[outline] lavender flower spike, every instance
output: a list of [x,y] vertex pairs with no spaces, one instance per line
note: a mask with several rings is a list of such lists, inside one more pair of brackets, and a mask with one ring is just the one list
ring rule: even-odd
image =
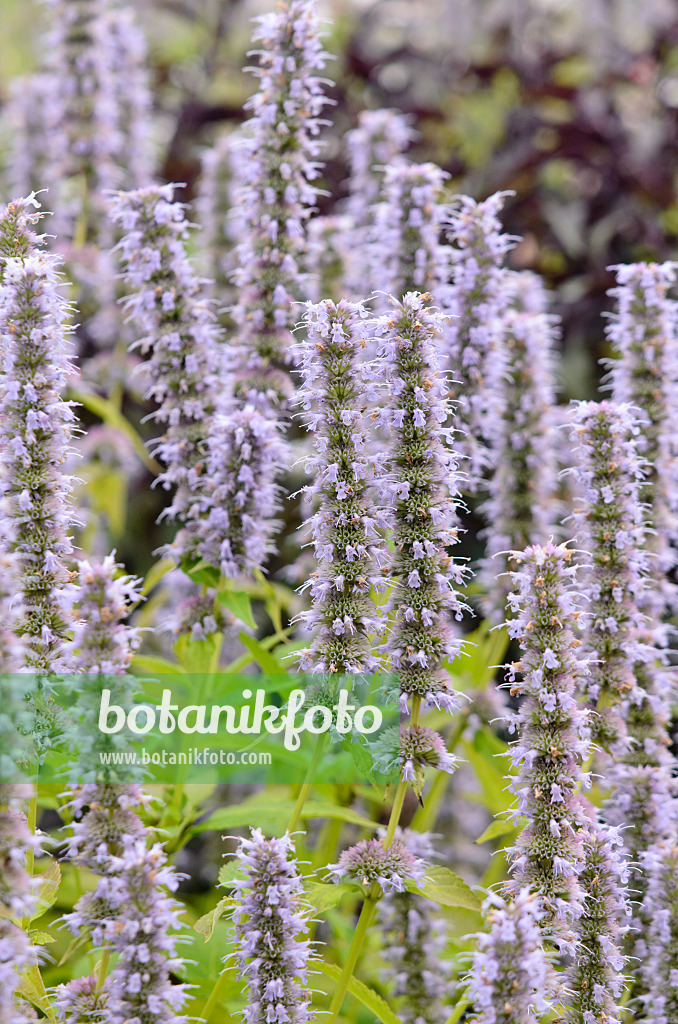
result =
[[518,591],[508,598],[515,617],[506,624],[511,637],[521,641],[522,659],[507,666],[506,675],[512,693],[525,695],[520,710],[509,723],[510,730],[521,729],[520,739],[510,748],[510,758],[518,774],[511,787],[518,797],[517,813],[528,819],[528,824],[509,853],[513,877],[508,888],[515,894],[525,887],[539,896],[544,913],[541,925],[547,936],[566,952],[572,949],[574,919],[581,913],[584,896],[578,873],[584,858],[580,832],[584,824],[578,791],[586,780],[581,766],[589,750],[586,713],[578,708],[575,695],[580,676],[585,669],[573,653],[578,643],[573,634],[581,616],[581,596],[573,589],[576,567],[572,565],[572,550],[549,543],[542,547],[531,547],[513,554],[520,568],[511,574]]
[[600,1020],[610,1024],[618,1024],[622,1010],[617,1003],[624,986],[623,970],[627,959],[620,953],[620,943],[626,928],[625,920],[630,914],[627,898],[628,867],[623,854],[623,842],[618,830],[605,827],[591,821],[584,833],[585,864],[578,878],[586,894],[582,914],[577,923],[578,941],[575,957],[568,971],[569,1010],[563,1019],[568,1024],[594,1024]]
[[70,604],[76,621],[72,643],[74,670],[88,673],[107,674],[127,671],[140,641],[140,631],[123,623],[129,613],[130,605],[142,599],[138,588],[140,581],[132,577],[115,574],[122,567],[116,564],[114,553],[109,555],[100,563],[83,560],[78,562],[77,583],[69,590]]
[[645,466],[637,453],[638,422],[634,410],[627,406],[608,402],[581,402],[574,407],[571,424],[572,441],[576,443],[577,464],[574,471],[581,492],[573,516],[578,542],[591,555],[591,563],[586,570],[586,585],[589,602],[585,646],[592,659],[589,676],[584,680],[584,692],[589,703],[598,707],[598,713],[591,718],[592,735],[603,745],[623,749],[627,729],[619,707],[621,700],[632,695],[636,687],[634,669],[636,662],[649,662],[656,653],[641,641],[646,619],[637,608],[645,591],[648,560],[645,550],[645,508],[640,498]]
[[678,588],[666,579],[678,560],[674,543],[678,538],[678,479],[674,470],[678,453],[678,356],[678,338],[676,332],[676,303],[667,296],[676,279],[677,263],[650,264],[637,263],[617,267],[617,287],[610,292],[616,298],[617,308],[607,329],[608,338],[618,358],[610,362],[610,380],[615,401],[630,404],[641,411],[643,429],[639,449],[648,466],[640,497],[649,505],[649,525],[652,531],[645,543],[653,555],[651,570],[660,587],[647,590],[648,613],[659,620],[664,610],[678,611]]
[[457,458],[450,446],[453,440],[451,428],[445,426],[451,414],[446,381],[440,376],[435,346],[445,319],[427,307],[428,294],[408,293],[401,302],[391,301],[392,310],[377,322],[380,335],[379,353],[392,398],[392,408],[383,414],[392,434],[382,492],[392,519],[395,549],[393,571],[398,580],[389,605],[396,618],[385,647],[394,670],[399,674],[402,707],[406,711],[410,698],[418,696],[430,705],[453,712],[459,706],[460,696],[452,689],[442,660],[458,657],[462,644],[449,625],[450,618],[462,619],[463,603],[455,587],[464,582],[465,570],[446,551],[457,542],[456,500],[458,492]]
[[475,1009],[474,1024],[538,1024],[542,1015],[552,1007],[548,995],[554,993],[557,987],[556,974],[542,947],[542,937],[540,927],[541,913],[537,896],[525,889],[516,893],[515,901],[508,903],[495,894],[490,895],[483,906],[490,928],[489,933],[480,935],[469,978],[469,994]]
[[412,291],[437,293],[438,286],[447,281],[449,248],[438,243],[445,209],[441,202],[445,173],[434,164],[426,163],[391,167],[385,169],[384,200],[375,210],[375,222],[369,248],[372,264],[371,279],[376,289],[392,295],[397,299]]
[[376,400],[375,369],[368,363],[360,363],[360,355],[373,331],[364,306],[343,301],[307,305],[304,319],[309,338],[295,349],[304,385],[298,398],[305,412],[306,427],[314,436],[315,455],[306,460],[306,469],[317,477],[309,491],[319,499],[319,506],[308,521],[319,566],[303,589],[309,587],[313,608],[298,617],[316,632],[310,648],[301,653],[301,668],[308,671],[359,672],[377,667],[378,662],[371,653],[370,636],[382,628],[370,596],[371,588],[384,589],[382,572],[387,563],[378,532],[383,520],[369,489],[372,474],[380,471],[380,457],[369,454],[365,417],[369,403]]
[[166,468],[158,478],[164,489],[176,488],[173,501],[163,514],[186,525],[170,549],[176,558],[193,554],[192,524],[204,510],[204,471],[210,420],[214,413],[222,358],[217,343],[217,329],[183,246],[189,232],[182,205],[174,201],[174,185],[163,185],[115,195],[111,218],[125,233],[118,246],[124,278],[130,292],[124,304],[142,337],[134,346],[149,354],[148,369],[151,384],[145,395],[159,405],[153,417],[164,432],[153,449]]
[[244,237],[237,251],[238,268],[234,278],[242,293],[233,314],[240,325],[241,375],[237,388],[245,400],[268,402],[270,397],[286,398],[290,390],[290,380],[280,367],[289,361],[290,332],[294,325],[294,300],[304,298],[303,263],[306,246],[305,226],[318,192],[312,183],[320,172],[317,160],[321,146],[318,140],[321,123],[318,117],[326,103],[319,74],[327,61],[321,45],[315,0],[282,0],[276,12],[258,17],[254,38],[261,48],[254,51],[260,62],[254,73],[259,79],[259,89],[246,105],[252,116],[243,127],[242,156],[237,157],[242,183],[235,196],[243,222]]
[[2,358],[0,381],[0,405],[4,411],[0,423],[0,491],[5,505],[7,544],[16,555],[17,587],[22,593],[24,616],[19,628],[28,640],[27,666],[42,673],[57,669],[60,663],[66,624],[62,599],[69,576],[65,561],[72,551],[70,531],[75,521],[70,499],[72,480],[62,469],[70,453],[75,419],[72,404],[61,399],[67,378],[75,372],[71,364],[68,320],[70,309],[60,293],[59,258],[34,250],[23,256],[5,258],[0,283],[0,323]]
[[34,838],[30,833],[21,806],[23,799],[29,799],[30,787],[0,785],[0,1020],[17,1024],[28,1024],[28,1018],[23,1011],[17,997],[21,974],[37,962],[37,949],[32,946],[27,933],[19,924],[21,918],[34,911],[35,903],[31,880],[25,866],[26,853]]
[[289,857],[294,850],[292,839],[286,834],[280,838],[266,839],[260,829],[253,829],[251,839],[241,839],[237,854],[241,866],[247,874],[247,880],[235,882],[238,892],[237,903],[233,913],[237,945],[235,956],[242,977],[247,979],[249,993],[244,1015],[247,1024],[269,1024],[276,1021],[303,1024],[314,1016],[309,1007],[310,993],[302,987],[307,982],[311,945],[310,941],[298,939],[307,931],[308,915],[301,901],[303,886],[295,861]]
[[422,884],[425,874],[426,865],[422,858],[410,851],[402,839],[395,839],[387,849],[379,838],[361,841],[343,852],[337,864],[328,865],[329,876],[333,882],[352,881],[357,884],[368,894],[374,884],[378,887],[382,894],[406,891],[406,881],[411,878],[418,884]]
[[484,604],[488,615],[497,624],[506,617],[506,600],[510,587],[508,552],[548,540],[558,517],[555,499],[558,490],[555,423],[555,318],[547,313],[547,298],[539,278],[528,272],[512,275],[515,291],[513,302],[505,315],[504,365],[496,400],[501,414],[490,458],[489,498],[482,506],[485,522],[486,554],[478,574],[486,593]]
[[650,847],[643,855],[643,868],[648,879],[647,890],[644,897],[643,912],[646,928],[638,944],[637,952],[643,955],[642,976],[646,993],[641,996],[643,1007],[642,1019],[649,1024],[670,1024],[677,1019],[678,1011],[678,845],[674,828],[672,838]]
[[499,425],[496,410],[496,402],[503,365],[501,349],[504,332],[504,316],[511,298],[514,278],[502,268],[503,259],[513,244],[513,238],[502,233],[498,218],[506,193],[495,193],[480,204],[465,195],[459,198],[459,205],[449,218],[449,234],[454,246],[451,253],[452,267],[451,284],[441,304],[445,312],[451,314],[445,340],[447,366],[455,383],[452,394],[459,399],[459,428],[465,432],[458,445],[461,454],[469,460],[464,469],[468,473],[467,490],[471,495],[479,489],[488,460],[488,446],[494,439]]

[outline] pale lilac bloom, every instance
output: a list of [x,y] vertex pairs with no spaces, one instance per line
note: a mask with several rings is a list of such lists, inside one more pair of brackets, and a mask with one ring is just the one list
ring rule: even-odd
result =
[[22,974],[37,963],[39,953],[20,923],[22,918],[34,912],[36,908],[34,886],[26,868],[27,851],[36,844],[34,837],[29,830],[22,805],[30,798],[30,787],[21,785],[0,785],[0,1020],[13,1024],[28,1024],[30,1017],[25,1011],[27,1007],[18,1000],[18,991]]

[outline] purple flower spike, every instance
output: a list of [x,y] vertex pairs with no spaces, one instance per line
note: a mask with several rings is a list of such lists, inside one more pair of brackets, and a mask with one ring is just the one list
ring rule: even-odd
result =
[[512,694],[525,696],[519,712],[509,722],[510,731],[520,728],[520,739],[510,749],[511,761],[518,773],[510,788],[518,797],[517,813],[529,821],[510,853],[513,878],[508,885],[513,894],[526,887],[540,897],[545,932],[564,952],[573,950],[572,922],[581,912],[584,895],[577,873],[583,861],[581,833],[584,822],[578,791],[586,780],[581,766],[589,751],[586,713],[578,708],[575,693],[585,666],[573,655],[577,645],[574,634],[581,615],[582,598],[574,589],[576,567],[572,565],[572,550],[550,543],[512,554],[520,568],[511,574],[518,591],[509,597],[514,617],[507,624],[509,635],[521,641],[522,659],[506,667],[506,677]]
[[87,975],[57,986],[55,997],[55,1008],[57,1012],[57,1019],[65,1024],[108,1024],[110,1017],[108,1013],[108,992],[97,985],[97,978],[93,975]]
[[302,902],[303,884],[293,857],[294,849],[291,837],[287,834],[280,838],[266,839],[261,829],[252,829],[251,839],[241,839],[237,854],[241,866],[247,874],[247,880],[236,882],[237,900],[233,915],[237,945],[235,956],[241,977],[246,978],[248,986],[248,1003],[244,1011],[246,1024],[270,1024],[274,1022],[304,1024],[314,1016],[309,1006],[310,992],[304,988],[308,978],[311,943],[298,937],[307,933],[308,912]]
[[672,838],[650,847],[643,855],[643,866],[648,882],[643,904],[643,915],[646,925],[639,939],[636,952],[643,955],[642,978],[645,991],[640,995],[643,1006],[642,1019],[649,1024],[670,1024],[678,1018],[678,947],[675,940],[678,930],[678,846],[674,827]]
[[393,669],[399,674],[403,710],[414,695],[432,706],[455,712],[461,700],[450,684],[449,674],[441,662],[457,657],[463,644],[450,625],[450,618],[461,619],[464,605],[456,587],[464,582],[465,569],[448,554],[448,547],[457,543],[456,503],[458,492],[457,457],[450,444],[457,442],[448,423],[452,409],[447,399],[448,384],[440,374],[435,345],[446,320],[425,304],[430,296],[410,292],[401,303],[391,300],[391,310],[377,322],[382,371],[391,395],[391,407],[382,415],[392,434],[381,491],[392,521],[395,549],[392,571],[398,580],[389,605],[396,618],[385,647]]
[[380,457],[369,454],[366,413],[379,394],[374,379],[376,369],[369,363],[361,362],[361,354],[373,332],[364,306],[343,301],[337,304],[328,301],[315,305],[307,304],[304,320],[309,338],[295,349],[304,386],[299,396],[307,429],[314,434],[315,454],[306,459],[306,469],[315,475],[315,482],[307,491],[320,502],[308,521],[319,568],[302,588],[310,591],[312,608],[298,617],[316,633],[310,648],[301,653],[301,669],[319,672],[360,672],[373,669],[379,664],[371,652],[370,636],[383,629],[370,596],[371,589],[384,590],[383,570],[388,565],[379,532],[384,521],[370,491],[371,478],[380,471]]
[[474,1004],[476,1024],[537,1024],[552,1005],[549,998],[557,989],[556,974],[542,947],[541,914],[538,897],[524,888],[517,893],[514,901],[506,902],[494,893],[490,895],[483,906],[490,931],[480,935],[469,978],[469,995]]
[[407,880],[414,880],[418,885],[423,883],[426,867],[425,862],[418,856],[412,853],[401,839],[395,839],[387,850],[381,840],[374,839],[362,841],[342,853],[337,864],[327,866],[332,881],[337,882],[348,880],[356,883],[368,894],[373,885],[378,886],[382,893],[405,892]]
[[77,583],[70,588],[68,595],[75,622],[72,644],[74,670],[90,673],[104,674],[125,672],[129,667],[134,653],[140,642],[140,631],[123,624],[129,613],[130,605],[142,599],[138,588],[140,581],[132,577],[116,574],[120,567],[111,553],[100,563],[83,560],[78,563]]

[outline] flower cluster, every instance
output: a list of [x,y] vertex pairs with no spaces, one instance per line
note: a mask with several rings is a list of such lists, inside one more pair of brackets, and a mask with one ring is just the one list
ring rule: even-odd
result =
[[314,434],[315,455],[306,459],[306,469],[317,477],[309,491],[321,501],[309,522],[319,568],[307,583],[314,606],[299,617],[316,632],[311,647],[301,654],[301,668],[310,671],[359,672],[376,667],[377,661],[371,653],[369,637],[381,628],[370,595],[371,588],[383,589],[381,570],[387,564],[378,531],[382,523],[370,492],[371,459],[364,422],[368,404],[376,398],[373,366],[358,361],[372,330],[364,306],[343,301],[337,304],[328,301],[315,305],[307,304],[304,320],[309,338],[295,349],[304,385],[298,398],[306,414],[306,428]]
[[510,758],[518,773],[510,788],[518,795],[517,813],[526,817],[528,824],[509,853],[513,877],[509,888],[515,893],[524,888],[539,894],[544,914],[541,924],[548,936],[564,950],[571,949],[573,921],[581,912],[584,895],[578,873],[584,857],[581,838],[582,812],[578,791],[585,780],[582,764],[589,750],[586,713],[578,708],[575,695],[584,667],[573,654],[578,643],[573,635],[581,614],[581,595],[574,590],[576,567],[572,565],[572,550],[551,542],[513,553],[519,568],[511,574],[518,591],[508,597],[514,616],[507,624],[510,636],[519,640],[522,650],[521,661],[507,665],[507,679],[513,695],[524,695],[520,710],[510,722],[511,730],[520,729],[520,738],[510,749]]
[[87,975],[57,986],[55,997],[55,1007],[57,1014],[57,1019],[68,1024],[108,1024],[108,993],[98,986],[97,979],[94,975]]
[[436,293],[439,285],[447,279],[447,247],[440,245],[439,239],[445,208],[440,202],[446,174],[434,164],[428,163],[390,167],[386,169],[384,179],[384,201],[377,206],[372,239],[368,248],[373,264],[370,278],[377,288],[399,299],[411,291]]
[[399,769],[401,778],[412,782],[414,792],[420,796],[423,789],[425,768],[430,768],[451,773],[455,770],[458,764],[458,759],[448,752],[443,739],[438,733],[428,727],[416,725],[401,725],[385,731],[374,746],[373,751],[376,766],[386,774],[395,769]]
[[648,613],[659,620],[664,610],[678,609],[678,590],[665,576],[676,566],[677,556],[673,543],[678,536],[678,486],[674,467],[678,451],[678,409],[676,383],[678,376],[678,338],[676,332],[676,304],[667,294],[676,280],[676,264],[636,263],[617,267],[617,287],[610,293],[616,300],[617,308],[607,328],[607,334],[617,358],[610,363],[610,380],[615,401],[630,404],[640,411],[642,429],[639,450],[647,465],[641,499],[649,505],[647,518],[652,531],[645,542],[652,553],[652,571],[658,586],[647,590]]
[[[354,229],[358,229],[370,223],[375,204],[381,199],[386,171],[396,165],[412,139],[414,134],[406,116],[394,109],[363,110],[359,115],[357,127],[346,133],[345,142],[350,166],[348,211],[353,221]],[[356,236],[356,248],[361,248],[366,236]]]
[[32,946],[28,934],[16,922],[36,909],[31,879],[26,869],[26,854],[34,840],[21,809],[22,800],[28,797],[27,787],[0,785],[0,1020],[20,1024],[27,1024],[28,1018],[18,1004],[17,993],[22,973],[37,962],[36,948]]
[[391,517],[395,549],[392,570],[397,580],[389,605],[396,618],[385,646],[392,666],[398,673],[404,711],[413,696],[452,712],[459,706],[459,697],[451,687],[444,660],[457,658],[462,643],[449,624],[450,617],[461,619],[464,604],[455,588],[464,581],[465,570],[446,551],[457,542],[456,500],[458,492],[457,457],[451,448],[452,428],[444,426],[452,413],[447,398],[447,381],[440,375],[435,345],[443,326],[444,318],[426,306],[428,294],[409,293],[401,303],[392,300],[390,312],[379,321],[379,354],[391,397],[391,407],[383,412],[391,434],[381,494]]
[[174,185],[163,185],[115,195],[111,218],[125,233],[118,246],[124,278],[130,292],[124,303],[137,329],[145,334],[133,347],[150,356],[147,367],[151,383],[145,395],[159,406],[153,416],[165,433],[154,444],[154,452],[166,467],[158,479],[164,488],[176,488],[172,503],[163,514],[186,525],[171,549],[178,558],[192,553],[191,522],[200,517],[204,506],[204,475],[210,417],[214,414],[217,400],[218,375],[224,361],[218,345],[218,332],[199,282],[186,256],[184,244],[188,231],[183,205],[174,201]]
[[[75,420],[72,403],[63,400],[62,393],[69,376],[74,372],[71,363],[68,318],[71,311],[59,291],[61,281],[58,258],[35,249],[24,255],[4,258],[0,288],[0,345],[2,352],[2,374],[0,378],[0,405],[4,411],[0,423],[0,459],[6,535],[9,548],[16,554],[17,586],[22,594],[24,615],[20,628],[28,640],[27,664],[34,669],[47,672],[59,665],[66,623],[62,605],[63,591],[70,577],[65,563],[72,550],[70,531],[75,521],[70,499],[72,480],[62,469],[69,456]],[[15,217],[16,203],[13,210],[7,208],[5,216]]]
[[644,590],[648,559],[644,550],[645,530],[645,510],[640,500],[644,466],[637,453],[636,441],[639,430],[634,411],[627,406],[606,402],[580,402],[574,408],[571,428],[577,462],[574,470],[580,490],[573,518],[579,543],[590,555],[591,561],[586,570],[586,589],[589,602],[585,649],[591,656],[590,674],[585,681],[586,697],[599,711],[591,720],[592,734],[606,746],[624,739],[626,729],[619,707],[621,699],[630,697],[635,688],[634,664],[651,659],[653,652],[640,643],[640,631],[645,624],[637,606]]
[[676,1019],[678,1011],[678,846],[675,841],[675,828],[673,838],[651,846],[643,854],[643,867],[648,881],[644,898],[643,915],[646,927],[639,943],[645,958],[642,970],[642,978],[646,992],[642,997],[643,1019],[649,1024],[669,1024]]
[[273,546],[272,539],[278,523],[274,515],[278,509],[280,488],[275,480],[289,463],[287,446],[281,435],[280,423],[247,404],[215,418],[210,427],[209,450],[206,462],[206,476],[209,483],[209,506],[197,528],[199,539],[197,547],[202,559],[219,568],[226,578],[262,569]]
[[42,217],[40,211],[41,205],[37,200],[34,192],[25,197],[15,199],[0,211],[0,282],[2,278],[5,260],[12,257],[21,258],[30,255],[44,244],[44,235],[36,233],[35,229]]
[[361,841],[343,852],[336,864],[328,865],[328,871],[332,881],[341,882],[346,879],[357,884],[368,894],[374,884],[382,893],[405,892],[407,881],[413,881],[418,885],[422,884],[426,868],[425,862],[417,855],[411,852],[401,839],[395,839],[387,848],[383,840],[374,839]]
[[100,563],[83,560],[77,563],[77,582],[69,589],[70,606],[73,612],[74,625],[72,666],[76,671],[104,674],[123,672],[129,667],[134,652],[140,641],[139,631],[124,624],[131,605],[140,601],[139,580],[123,575],[115,575],[122,567],[116,563],[114,554],[110,554]]
[[232,293],[233,250],[236,233],[228,215],[234,213],[234,194],[237,172],[235,164],[237,150],[232,132],[220,136],[213,145],[202,153],[198,192],[194,205],[201,230],[200,239],[206,276],[212,283],[212,289],[220,309],[225,306]]
[[[379,905],[379,923],[382,930],[383,942],[382,955],[388,966],[386,977],[393,985],[393,993],[398,1000],[398,1018],[405,1024],[442,1024],[448,1017],[442,1003],[450,990],[447,967],[440,959],[446,944],[446,930],[444,922],[434,917],[433,904],[417,893],[392,891],[383,897]],[[413,855],[428,861],[435,854],[428,834],[405,830],[398,835]]]
[[252,829],[251,839],[241,839],[236,854],[248,878],[235,883],[237,894],[233,918],[235,924],[237,947],[235,956],[241,976],[247,979],[249,996],[244,1015],[247,1024],[267,1024],[275,1021],[302,1024],[312,1018],[309,1006],[310,993],[302,987],[307,982],[311,945],[310,941],[298,938],[307,932],[307,914],[301,901],[303,886],[295,860],[289,856],[294,850],[292,839],[286,834],[280,838],[266,839],[261,829]]
[[581,916],[577,922],[578,942],[575,958],[569,969],[568,985],[570,1009],[564,1020],[569,1024],[586,1024],[590,1021],[604,1021],[610,1024],[618,1024],[621,1011],[617,1003],[624,986],[623,969],[627,959],[620,953],[620,944],[625,928],[625,919],[630,913],[627,901],[628,866],[623,856],[623,841],[617,829],[609,829],[592,822],[585,829],[583,842],[585,862],[579,876],[580,883],[586,895]]
[[322,92],[323,81],[317,74],[324,68],[326,56],[321,46],[315,0],[282,0],[276,12],[259,17],[253,40],[261,45],[255,53],[260,63],[254,72],[259,79],[259,88],[246,105],[251,117],[243,127],[242,152],[238,157],[240,185],[234,194],[245,235],[237,248],[237,267],[235,278],[241,294],[234,314],[240,326],[242,378],[237,385],[246,401],[251,390],[263,393],[277,388],[283,398],[290,382],[268,371],[271,360],[286,363],[294,319],[293,301],[303,297],[302,276],[305,247],[305,225],[318,191],[312,183],[318,174],[320,114],[327,101]]
[[448,365],[454,381],[453,394],[459,401],[459,427],[466,432],[459,442],[459,450],[469,461],[464,467],[468,476],[465,488],[472,494],[478,490],[489,458],[488,443],[493,442],[499,426],[496,399],[499,392],[503,361],[501,351],[505,329],[504,317],[511,299],[513,278],[501,265],[514,240],[502,232],[498,216],[504,201],[504,193],[496,193],[480,204],[466,196],[459,197],[458,208],[451,213],[448,228],[453,247],[450,256],[452,264],[451,283],[443,301],[444,310],[451,315],[446,331],[445,346]]
[[75,823],[69,853],[75,862],[92,870],[99,878],[96,888],[79,899],[73,912],[64,918],[74,935],[87,928],[94,944],[114,951],[119,956],[105,985],[108,1020],[113,1024],[134,1020],[142,1024],[182,1024],[187,1019],[179,1013],[186,996],[184,986],[171,984],[170,975],[182,965],[176,956],[176,936],[171,933],[181,928],[175,902],[168,894],[176,889],[179,879],[159,844],[148,845],[146,829],[135,810],[148,799],[138,787],[86,784],[75,791],[73,806],[76,815],[87,809],[81,820]]
[[543,949],[540,925],[542,916],[537,896],[524,889],[517,892],[514,901],[506,902],[494,893],[489,896],[483,907],[490,931],[478,937],[478,944],[469,978],[469,995],[474,1004],[476,1024],[537,1024],[543,1014],[551,1008],[549,997],[557,988],[555,973]]
[[486,591],[485,608],[490,618],[498,623],[506,617],[506,599],[510,589],[508,569],[512,568],[508,553],[550,539],[556,517],[557,470],[555,424],[555,319],[547,313],[547,300],[541,281],[530,272],[511,275],[515,291],[512,304],[505,314],[503,350],[493,356],[504,363],[496,397],[500,414],[495,442],[490,452],[489,497],[482,507],[485,522],[486,554],[478,573]]

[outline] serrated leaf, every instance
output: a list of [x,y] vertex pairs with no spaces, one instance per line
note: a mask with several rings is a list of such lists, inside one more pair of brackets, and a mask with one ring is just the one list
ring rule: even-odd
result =
[[509,820],[496,820],[491,823],[475,841],[478,845],[495,838],[509,834],[516,831],[516,824]]
[[424,883],[420,886],[413,885],[407,887],[412,891],[416,892],[425,897],[444,906],[455,907],[476,911],[481,909],[481,901],[479,897],[464,880],[444,866],[434,865],[428,868]]
[[317,882],[310,883],[305,893],[307,899],[312,905],[317,913],[321,913],[338,905],[342,898],[346,893],[355,891],[351,886],[341,883],[336,884]]
[[234,616],[251,628],[256,628],[256,623],[253,617],[250,597],[245,593],[237,591],[226,591],[220,590],[217,594],[217,598],[219,603],[229,610]]
[[193,925],[194,931],[204,937],[204,941],[207,942],[211,939],[216,925],[223,915],[229,910],[232,905],[232,901],[230,897],[224,897],[213,910],[204,915]]
[[38,930],[30,930],[28,934],[31,941],[34,945],[45,945],[53,943],[57,940],[47,932]]
[[245,647],[249,650],[257,664],[261,667],[264,672],[275,674],[287,674],[287,669],[282,666],[275,656],[268,651],[253,637],[248,634],[241,632],[238,637]]
[[24,998],[39,1009],[51,1020],[55,1020],[56,1016],[46,992],[43,980],[38,966],[34,964],[29,967],[27,971],[22,974],[16,991],[18,995]]
[[59,864],[56,860],[51,859],[48,864],[44,872],[38,876],[39,880],[38,895],[38,908],[35,913],[31,915],[30,922],[37,920],[44,915],[49,908],[56,902],[57,894],[61,881],[61,870]]
[[[361,981],[354,977],[348,982],[347,991],[360,1002],[384,1024],[401,1024],[400,1020],[382,997]],[[340,968],[335,965],[320,961],[314,965],[321,973],[338,982],[343,974]]]
[[218,876],[218,885],[225,886],[237,880],[245,880],[247,877],[246,873],[241,866],[239,860],[234,859],[221,867]]

